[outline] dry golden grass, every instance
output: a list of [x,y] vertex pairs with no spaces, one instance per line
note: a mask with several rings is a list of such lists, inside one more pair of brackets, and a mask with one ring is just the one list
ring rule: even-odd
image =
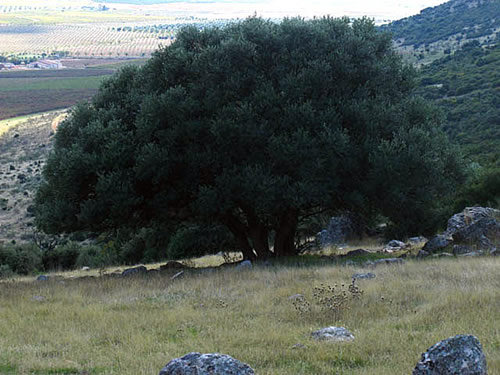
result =
[[[475,334],[485,350],[490,374],[500,374],[500,258],[485,257],[477,259],[443,259],[418,262],[408,262],[401,266],[379,266],[373,272],[378,276],[372,280],[360,280],[359,285],[364,291],[362,298],[349,304],[343,312],[336,316],[314,308],[310,313],[298,314],[288,297],[299,292],[312,302],[313,287],[322,284],[349,283],[352,274],[362,268],[327,265],[310,267],[257,266],[250,270],[239,271],[230,269],[189,274],[173,281],[166,275],[120,279],[104,278],[40,282],[12,280],[0,283],[0,374],[156,374],[171,359],[192,351],[226,353],[251,365],[258,374],[288,375],[293,374],[410,374],[421,353],[439,340],[461,333]],[[310,337],[311,331],[330,325],[345,326],[357,337],[352,343],[315,343]],[[297,342],[306,346],[302,349],[292,349]]]

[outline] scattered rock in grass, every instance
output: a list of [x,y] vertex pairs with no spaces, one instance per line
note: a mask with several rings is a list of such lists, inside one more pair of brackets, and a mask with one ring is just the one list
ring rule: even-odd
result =
[[500,254],[500,250],[499,248],[495,248],[490,251],[490,255],[495,256],[499,256]]
[[49,279],[49,277],[45,275],[42,275],[38,276],[36,280],[39,281],[48,281]]
[[311,334],[314,339],[320,341],[340,342],[345,341],[350,341],[354,340],[354,336],[346,328],[342,327],[338,327],[330,326],[332,327],[327,327],[316,331]]
[[171,280],[174,280],[183,276],[184,275],[184,271],[179,271],[181,272],[178,272],[171,277]]
[[430,348],[424,353],[413,371],[412,375],[444,375],[448,374],[473,375],[487,375],[487,370],[486,359],[479,341],[477,338],[471,335],[458,335],[439,342]]
[[296,343],[298,344],[294,344],[292,347],[292,349],[304,349],[305,347],[305,345],[300,343]]
[[245,260],[241,262],[235,267],[235,268],[239,270],[244,269],[251,269],[252,267],[252,262],[249,260]]
[[80,269],[83,271],[90,271],[90,267],[86,266],[84,266]]
[[254,370],[248,365],[227,355],[216,353],[201,354],[197,352],[193,352],[187,354],[180,358],[173,359],[160,371],[159,375],[245,375],[251,375],[255,374]]
[[373,279],[377,276],[373,273],[370,272],[366,273],[357,273],[352,275],[352,279],[357,279],[355,280],[364,279]]
[[126,277],[134,275],[143,274],[147,273],[147,268],[144,266],[140,266],[136,267],[127,269],[124,270],[121,275],[124,277]]
[[37,302],[42,302],[46,299],[44,298],[46,297],[42,296],[36,295],[38,296],[34,296],[30,299]]

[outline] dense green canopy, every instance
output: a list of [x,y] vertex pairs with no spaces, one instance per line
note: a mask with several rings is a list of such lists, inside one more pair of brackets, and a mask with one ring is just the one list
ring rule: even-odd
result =
[[90,104],[78,106],[57,132],[55,147],[45,169],[45,180],[37,195],[37,226],[48,232],[67,232],[82,230],[102,232],[126,228],[132,231],[153,225],[171,229],[186,223],[220,223],[230,230],[246,258],[296,254],[295,236],[298,225],[303,218],[325,210],[350,210],[366,217],[381,213],[405,230],[419,232],[429,228],[437,199],[450,192],[460,175],[460,162],[438,127],[441,116],[424,102],[412,97],[413,73],[392,50],[390,36],[377,32],[372,21],[326,18],[310,20],[288,19],[276,24],[256,17],[224,28],[184,29],[173,44],[158,51],[143,68],[126,68],[105,83]]

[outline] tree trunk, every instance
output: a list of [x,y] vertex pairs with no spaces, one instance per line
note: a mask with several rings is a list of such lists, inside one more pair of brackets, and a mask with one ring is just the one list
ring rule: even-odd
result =
[[244,260],[251,260],[253,261],[257,258],[248,240],[248,237],[245,225],[242,224],[234,215],[230,214],[226,214],[222,216],[222,221],[227,228],[229,229],[234,236],[241,251],[242,251]]
[[266,227],[262,224],[258,224],[249,228],[249,236],[252,243],[255,251],[259,259],[266,259],[273,255],[269,247],[269,242],[268,231]]
[[242,205],[242,209],[247,219],[248,225],[248,235],[250,239],[254,249],[259,259],[266,259],[272,256],[274,254],[270,251],[269,242],[269,233],[267,228],[260,221],[255,212],[250,206]]
[[276,235],[274,245],[274,250],[275,256],[288,256],[297,255],[297,251],[294,240],[298,222],[298,215],[296,210],[291,209],[288,210],[281,216],[278,229],[277,228]]

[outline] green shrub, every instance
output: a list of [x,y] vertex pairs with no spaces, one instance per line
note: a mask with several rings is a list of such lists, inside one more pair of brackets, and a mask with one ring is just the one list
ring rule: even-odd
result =
[[22,245],[13,245],[0,247],[0,264],[9,267],[12,272],[24,275],[36,272],[43,269],[42,258],[42,253],[34,244],[24,244]]
[[8,264],[1,264],[0,267],[0,279],[12,277],[14,274],[14,273]]
[[79,268],[86,266],[93,268],[99,268],[119,263],[116,256],[117,255],[113,256],[110,251],[109,247],[89,246],[85,246],[81,248],[76,261],[76,267]]
[[75,242],[69,242],[65,244],[57,246],[55,249],[44,252],[42,258],[44,270],[68,270],[75,269],[78,256],[82,246]]

